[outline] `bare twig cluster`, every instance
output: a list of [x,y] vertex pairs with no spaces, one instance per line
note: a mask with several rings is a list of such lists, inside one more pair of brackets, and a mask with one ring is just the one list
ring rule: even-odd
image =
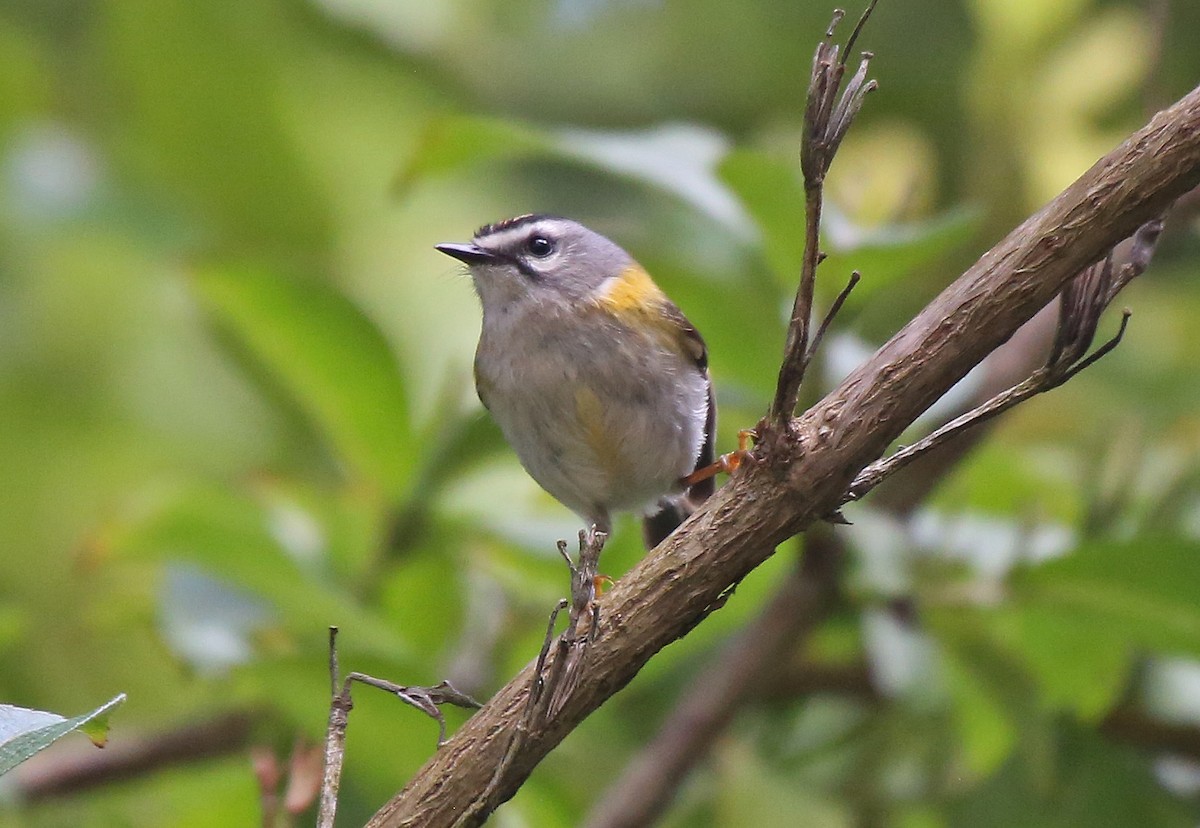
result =
[[794,413],[804,376],[827,327],[859,279],[856,271],[832,306],[810,342],[810,329],[817,267],[824,257],[820,250],[820,229],[824,181],[835,155],[853,120],[862,108],[866,94],[877,88],[876,82],[866,78],[872,53],[864,52],[857,70],[842,90],[847,58],[858,36],[874,8],[876,0],[871,0],[842,51],[833,39],[835,30],[845,13],[837,10],[824,38],[816,49],[807,93],[800,164],[804,179],[806,205],[804,250],[799,283],[793,306],[776,393],[768,417],[774,427],[782,429]]
[[[665,810],[690,770],[703,762],[739,709],[767,698],[792,698],[819,690],[878,698],[864,665],[834,668],[803,662],[800,668],[780,669],[794,660],[788,657],[803,651],[807,635],[825,608],[832,606],[838,590],[836,563],[844,553],[844,537],[818,525],[806,533],[802,563],[785,579],[758,617],[703,669],[649,742],[628,764],[618,780],[598,799],[586,826],[594,828],[652,824]],[[1147,268],[1163,222],[1154,219],[1141,227],[1121,255],[1124,264],[1114,268],[1114,253],[1085,270],[1062,291],[1057,315],[1042,312],[989,358],[985,377],[965,418],[1011,389],[1011,376],[1055,366],[1054,377],[1074,375],[1095,334],[1095,321],[1122,286]],[[985,429],[952,429],[908,457],[909,462],[934,461],[915,476],[894,475],[909,466],[900,463],[886,470],[887,484],[880,489],[880,508],[900,516],[918,505],[966,454]]]

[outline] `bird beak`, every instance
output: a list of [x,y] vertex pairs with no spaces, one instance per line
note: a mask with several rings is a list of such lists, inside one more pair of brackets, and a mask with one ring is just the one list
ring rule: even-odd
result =
[[485,263],[494,261],[497,257],[491,252],[474,244],[443,243],[435,245],[436,249],[443,253],[469,265]]

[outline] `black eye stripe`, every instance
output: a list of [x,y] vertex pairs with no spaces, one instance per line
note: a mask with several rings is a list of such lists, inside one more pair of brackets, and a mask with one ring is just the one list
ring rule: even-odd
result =
[[515,257],[513,262],[521,274],[533,282],[538,282],[542,280],[542,275],[535,270],[525,261],[519,257]]

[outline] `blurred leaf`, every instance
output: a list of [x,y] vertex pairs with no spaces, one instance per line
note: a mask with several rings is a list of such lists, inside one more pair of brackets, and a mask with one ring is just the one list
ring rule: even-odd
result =
[[278,276],[253,267],[206,268],[197,274],[195,284],[209,310],[291,394],[308,418],[319,426],[353,473],[375,483],[395,498],[406,489],[406,475],[414,456],[406,394],[395,357],[379,330],[348,300],[323,284]]
[[728,151],[729,139],[712,129],[684,123],[670,123],[639,130],[621,131],[572,128],[541,132],[517,122],[471,116],[453,115],[433,118],[405,167],[397,175],[395,185],[401,195],[423,177],[449,174],[484,163],[534,156],[549,157],[636,181],[677,197],[696,210],[745,235],[748,229],[741,207],[717,175],[718,161]]
[[0,24],[0,139],[6,139],[9,128],[23,117],[36,116],[37,110],[53,98],[51,77],[36,39],[20,27]]
[[53,713],[0,704],[0,776],[73,731],[80,730],[98,747],[104,747],[107,740],[110,712],[125,701],[125,694],[120,694],[91,712],[69,719]]
[[186,562],[269,603],[289,639],[273,643],[281,650],[291,647],[294,639],[311,643],[322,642],[329,624],[353,631],[353,640],[365,650],[387,653],[396,658],[407,658],[410,650],[393,628],[365,609],[331,575],[321,560],[299,560],[289,554],[272,534],[270,509],[250,498],[221,488],[195,486],[173,493],[148,514],[113,529],[106,546],[115,556],[165,563]]
[[[820,267],[822,290],[832,295],[844,285],[852,270],[859,270],[864,277],[852,296],[851,302],[862,303],[877,290],[897,281],[923,265],[938,259],[969,239],[978,224],[976,212],[958,208],[926,221],[869,228],[857,228],[827,203],[825,207],[822,249],[829,255]],[[728,154],[718,167],[721,178],[734,190],[758,225],[767,262],[781,285],[792,287],[799,274],[804,248],[805,205],[804,186],[798,162],[787,161],[753,150],[738,149]]]
[[953,608],[929,607],[922,616],[942,646],[942,659],[953,704],[953,713],[960,729],[964,757],[972,771],[981,775],[990,773],[1017,748],[1029,773],[1043,782],[1048,772],[1049,746],[1046,741],[1046,716],[1038,707],[1038,688],[1018,654],[998,639],[985,614],[969,615]]
[[1063,722],[1054,734],[1053,774],[1050,780],[1038,779],[1018,755],[1013,757],[1001,770],[950,805],[948,825],[954,828],[1007,828],[1018,825],[1033,828],[1075,828],[1079,826],[1160,826],[1167,828],[1195,825],[1187,805],[1174,800],[1155,779],[1141,756],[1127,748],[1116,746],[1097,735]]
[[1100,717],[1110,709],[1127,685],[1134,653],[1125,640],[1122,623],[1114,619],[1104,620],[1067,606],[1054,606],[1017,601],[1013,607],[1002,608],[993,619],[998,633],[1021,654],[1028,668],[1036,677],[1039,693],[1044,704],[1053,709],[1069,710],[1086,719]]
[[422,178],[457,172],[468,166],[535,153],[554,151],[554,143],[549,136],[511,121],[471,116],[452,115],[438,117],[431,120],[406,165],[397,175],[394,185],[399,195],[403,195]]
[[431,549],[405,555],[386,576],[380,588],[379,602],[389,621],[412,645],[418,655],[424,654],[432,665],[446,650],[447,645],[463,632],[464,604],[458,563],[453,556],[440,549]]
[[777,281],[782,285],[793,285],[798,277],[804,247],[805,203],[803,180],[799,168],[798,149],[796,159],[790,162],[753,150],[736,149],[725,156],[718,168],[718,173],[740,199],[760,229],[765,258]]
[[977,674],[969,664],[953,657],[945,657],[943,664],[954,705],[954,715],[967,765],[975,774],[987,774],[1009,755],[1017,741],[1016,729],[1003,705],[992,691],[986,678]]
[[[852,270],[857,270],[864,276],[849,300],[852,306],[858,306],[875,296],[876,291],[896,283],[927,265],[934,263],[968,241],[977,229],[980,217],[977,210],[954,208],[928,220],[911,223],[885,225],[874,228],[839,228],[839,234],[835,236],[836,221],[832,220],[834,211],[827,211],[826,234],[827,258],[821,267],[826,279],[823,290],[831,296],[842,287]],[[948,284],[957,274],[947,273],[943,281]]]
[[780,776],[742,741],[730,739],[724,742],[718,756],[723,771],[719,785],[714,787],[716,819],[716,825],[752,825],[768,828],[775,826],[793,828],[834,828],[853,825],[854,821],[845,802],[830,797],[818,789],[795,784],[794,780]]
[[[1002,430],[974,450],[969,458],[956,469],[935,493],[932,504],[946,512],[976,511],[1000,517],[1027,514],[1031,503],[1036,503],[1037,517],[1074,526],[1081,520],[1083,494],[1076,482],[1084,475],[1078,470],[1076,458],[1052,445],[1043,442],[1031,443],[1013,440]],[[1037,416],[1039,402],[1034,402],[1029,408],[1018,413],[1020,417]],[[1047,398],[1046,414],[1053,417],[1058,407]]]
[[562,130],[558,135],[559,144],[567,156],[596,164],[601,169],[645,183],[678,197],[693,208],[744,236],[749,234],[750,228],[741,206],[718,174],[719,162],[729,152],[730,142],[726,136],[712,129],[685,123],[668,123],[633,131]]
[[1084,544],[1067,556],[1029,569],[1014,583],[1014,596],[1023,603],[1061,613],[1069,612],[1106,632],[1108,647],[1131,652],[1135,647],[1200,655],[1200,610],[1196,585],[1200,583],[1200,542],[1189,538],[1150,536],[1122,542],[1095,541]]
[[185,0],[131,0],[105,4],[98,12],[104,22],[110,87],[104,90],[120,99],[123,119],[114,120],[113,149],[117,160],[134,162],[141,174],[159,187],[180,194],[202,210],[205,223],[236,244],[259,250],[267,240],[292,253],[317,246],[327,237],[328,207],[300,160],[281,108],[276,51],[287,31],[275,3],[247,3],[230,0],[196,3]]

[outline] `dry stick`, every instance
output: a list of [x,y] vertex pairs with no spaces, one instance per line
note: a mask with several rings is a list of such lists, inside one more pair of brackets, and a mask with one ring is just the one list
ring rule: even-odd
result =
[[808,356],[809,361],[816,354],[829,327],[840,311],[850,294],[861,279],[860,271],[854,270],[845,286],[835,299],[819,326],[812,340]]
[[320,795],[317,828],[333,828],[336,812],[341,775],[344,762],[346,733],[349,712],[353,707],[348,683],[339,691],[340,677],[336,644],[338,626],[329,626],[329,672],[331,684],[331,703],[324,749],[324,769]]
[[[653,655],[684,633],[728,589],[766,559],[777,545],[835,509],[855,474],[880,455],[924,410],[1054,297],[1068,280],[1200,182],[1200,92],[1197,88],[1099,161],[1070,187],[1001,241],[817,405],[790,424],[787,441],[762,462],[748,464],[600,600],[607,633],[591,644],[586,671],[556,717],[526,738],[494,796],[499,802],[513,795],[538,762],[589,714],[632,679]],[[492,697],[369,823],[373,826],[449,826],[483,793],[526,703],[534,666],[530,665]]]
[[449,704],[467,708],[480,708],[480,704],[469,696],[460,692],[448,680],[431,687],[401,685],[358,672],[352,672],[340,679],[336,641],[339,630],[335,625],[329,628],[329,670],[332,696],[324,748],[323,770],[317,824],[318,828],[333,828],[345,754],[345,744],[349,713],[352,708],[351,684],[357,682],[380,689],[419,709],[439,723],[439,748],[445,743],[445,719],[438,705]]

